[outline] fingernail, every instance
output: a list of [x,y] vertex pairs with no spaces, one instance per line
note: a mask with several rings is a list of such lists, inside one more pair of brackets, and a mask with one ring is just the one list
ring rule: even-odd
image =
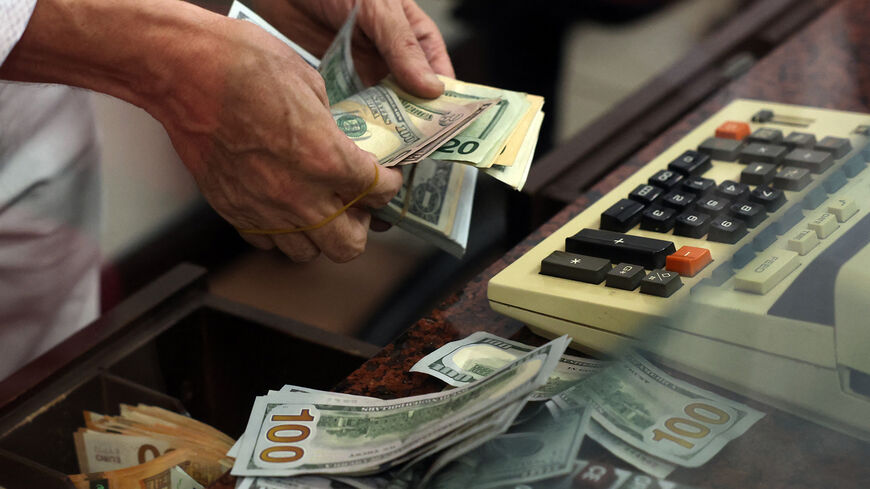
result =
[[439,91],[443,92],[444,88],[444,83],[432,72],[428,72],[424,77],[424,82],[434,88],[437,87]]

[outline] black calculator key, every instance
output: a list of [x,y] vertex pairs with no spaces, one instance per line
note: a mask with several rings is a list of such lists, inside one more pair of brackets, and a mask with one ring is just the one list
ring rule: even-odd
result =
[[736,161],[743,146],[743,142],[738,140],[723,138],[710,137],[700,144],[697,151],[706,154],[715,160],[728,161]]
[[762,204],[747,202],[739,202],[731,206],[730,211],[733,216],[743,221],[747,228],[754,228],[764,220],[767,214],[765,208]]
[[712,167],[711,158],[707,155],[696,151],[688,150],[668,165],[668,169],[679,173],[685,176],[694,176],[701,175]]
[[629,199],[647,205],[652,203],[665,192],[661,188],[653,185],[645,184],[641,184],[632,191],[629,195]]
[[644,210],[641,222],[641,229],[657,232],[668,232],[673,228],[677,211],[673,209],[657,206],[653,206]]
[[700,177],[690,177],[682,181],[681,189],[694,193],[699,196],[703,196],[710,192],[716,185],[714,180]]
[[830,152],[834,158],[841,158],[851,151],[852,147],[849,139],[827,136],[816,143],[815,148],[820,151]]
[[676,251],[673,242],[608,231],[585,228],[573,236],[566,238],[566,250],[570,252],[610,259],[615,262],[625,262],[639,265],[649,269],[665,267],[666,257]]
[[781,144],[783,140],[783,134],[780,130],[768,128],[760,128],[755,131],[746,138],[746,142],[751,143],[755,142],[759,143],[776,144]]
[[740,162],[748,164],[758,162],[776,164],[781,162],[788,150],[785,146],[755,142],[748,144],[740,151],[739,158]]
[[640,221],[644,205],[629,199],[621,199],[601,214],[601,229],[612,231],[623,232],[632,228]]
[[717,188],[715,193],[732,201],[736,201],[744,198],[749,191],[749,189],[747,185],[729,180],[724,180]]
[[749,199],[750,201],[764,205],[768,212],[773,212],[780,208],[786,201],[786,199],[783,191],[767,186],[759,186],[750,193]]
[[773,183],[775,187],[783,190],[798,191],[802,190],[811,180],[809,169],[789,166],[784,167],[775,175]]
[[741,220],[728,216],[718,216],[713,219],[711,223],[707,238],[710,241],[734,244],[747,234],[746,226]]
[[641,293],[664,297],[668,297],[678,290],[682,286],[682,282],[678,273],[661,269],[652,271],[641,280],[640,289]]
[[686,212],[677,216],[675,223],[674,232],[675,235],[696,238],[701,238],[706,234],[709,228],[711,220],[710,216],[706,214],[694,212]]
[[750,163],[742,170],[740,180],[742,184],[757,185],[765,185],[771,182],[774,177],[776,170],[776,165],[765,163],[757,163]]
[[783,141],[784,144],[791,149],[800,148],[807,148],[812,149],[816,143],[816,139],[813,134],[797,132],[791,132]]
[[660,203],[665,206],[681,211],[687,209],[696,198],[695,194],[688,192],[675,190],[670,192],[663,197]]
[[540,274],[563,278],[587,283],[598,284],[604,281],[606,274],[611,270],[611,264],[609,260],[601,258],[582,255],[568,252],[555,251],[542,261],[541,266]]
[[607,273],[605,285],[609,287],[627,290],[633,290],[637,288],[645,275],[643,267],[626,263],[620,263]]
[[699,212],[713,216],[716,216],[725,212],[731,203],[728,199],[720,197],[709,197],[700,199],[697,204],[696,207]]
[[806,168],[815,173],[821,173],[830,168],[834,161],[831,153],[809,149],[795,149],[787,154],[784,160],[785,165],[802,168]]
[[662,188],[666,190],[670,190],[680,182],[684,177],[680,174],[671,170],[660,170],[648,179],[648,183]]

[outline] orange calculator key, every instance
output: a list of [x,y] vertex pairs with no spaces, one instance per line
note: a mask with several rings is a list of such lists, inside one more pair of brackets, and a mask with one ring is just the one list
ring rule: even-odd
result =
[[715,133],[715,137],[738,140],[742,140],[750,134],[750,128],[747,123],[734,121],[726,121],[717,128]]
[[666,269],[677,273],[683,276],[692,277],[704,268],[708,264],[713,260],[709,249],[687,246],[683,246],[673,254],[666,257]]

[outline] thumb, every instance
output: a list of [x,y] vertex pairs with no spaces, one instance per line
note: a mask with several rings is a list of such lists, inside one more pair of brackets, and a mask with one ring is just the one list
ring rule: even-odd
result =
[[367,1],[362,4],[360,14],[360,27],[374,43],[399,85],[413,95],[426,98],[435,98],[443,93],[444,85],[437,77],[412,29],[401,4],[396,2],[374,1]]

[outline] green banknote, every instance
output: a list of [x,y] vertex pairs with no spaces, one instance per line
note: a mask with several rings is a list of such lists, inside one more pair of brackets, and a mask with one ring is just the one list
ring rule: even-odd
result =
[[[505,365],[532,350],[531,346],[505,339],[486,332],[480,331],[460,340],[449,343],[422,358],[409,371],[424,373],[435,377],[453,386],[462,386],[486,377]],[[531,396],[531,400],[545,400],[550,398],[604,367],[606,362],[564,354],[560,359],[559,363],[545,385],[535,391]]]
[[300,46],[285,36],[249,8],[237,0],[232,3],[229,13],[226,15],[230,18],[247,21],[255,24],[283,42],[299,54],[303,59],[307,63],[314,68],[317,69],[320,63],[320,60]]
[[652,475],[660,479],[666,478],[672,471],[676,469],[676,465],[665,461],[651,455],[625,442],[602,427],[597,421],[591,420],[587,432],[587,436],[599,443],[606,449],[613,454],[648,474]]
[[263,396],[256,399],[238,456],[232,470],[233,475],[258,476],[285,476],[307,474],[363,474],[387,470],[405,455],[454,431],[474,424],[497,410],[523,399],[546,381],[570,341],[568,337],[562,337],[528,353],[479,382],[451,391],[390,401],[359,399],[332,399],[331,403],[323,402],[324,396],[320,394],[292,393]]
[[439,77],[445,85],[445,91],[441,98],[460,101],[465,99],[476,100],[496,99],[498,104],[476,119],[464,130],[447,141],[432,154],[434,159],[472,163],[481,168],[490,168],[498,154],[503,148],[508,137],[520,121],[530,104],[523,93],[489,87],[465,82],[445,77]]
[[353,31],[360,4],[358,1],[321,60],[318,71],[324,80],[329,102],[332,105],[352,95],[366,89],[354,67],[354,63],[351,54],[351,44]]
[[592,412],[592,417],[606,430],[623,441],[653,456],[681,466],[698,467],[707,462],[729,442],[746,432],[763,414],[749,407],[674,378],[653,365],[638,354],[631,352],[601,371],[555,397],[552,401],[561,408],[568,408],[589,402]]
[[454,164],[428,158],[415,165],[402,165],[403,184],[396,196],[384,207],[372,210],[373,214],[380,219],[398,226],[419,237],[458,257],[463,256],[467,242],[476,180],[478,170],[471,166]]
[[441,98],[433,99],[421,99],[405,94],[400,95],[391,87],[379,84],[352,95],[332,105],[331,112],[339,128],[361,148],[374,154],[382,165],[389,166],[419,162],[438,147],[443,139],[453,135],[497,101],[491,100],[466,100],[461,104]]
[[[557,420],[545,410],[540,410],[537,416],[526,422],[516,425],[507,433],[490,440],[465,456],[463,463],[452,465],[435,477],[430,487],[442,489],[456,489],[471,487],[483,489],[499,487],[515,487],[521,484],[563,476],[572,473],[588,421],[588,414],[584,407],[561,412]],[[450,472],[459,470],[459,475]]]

